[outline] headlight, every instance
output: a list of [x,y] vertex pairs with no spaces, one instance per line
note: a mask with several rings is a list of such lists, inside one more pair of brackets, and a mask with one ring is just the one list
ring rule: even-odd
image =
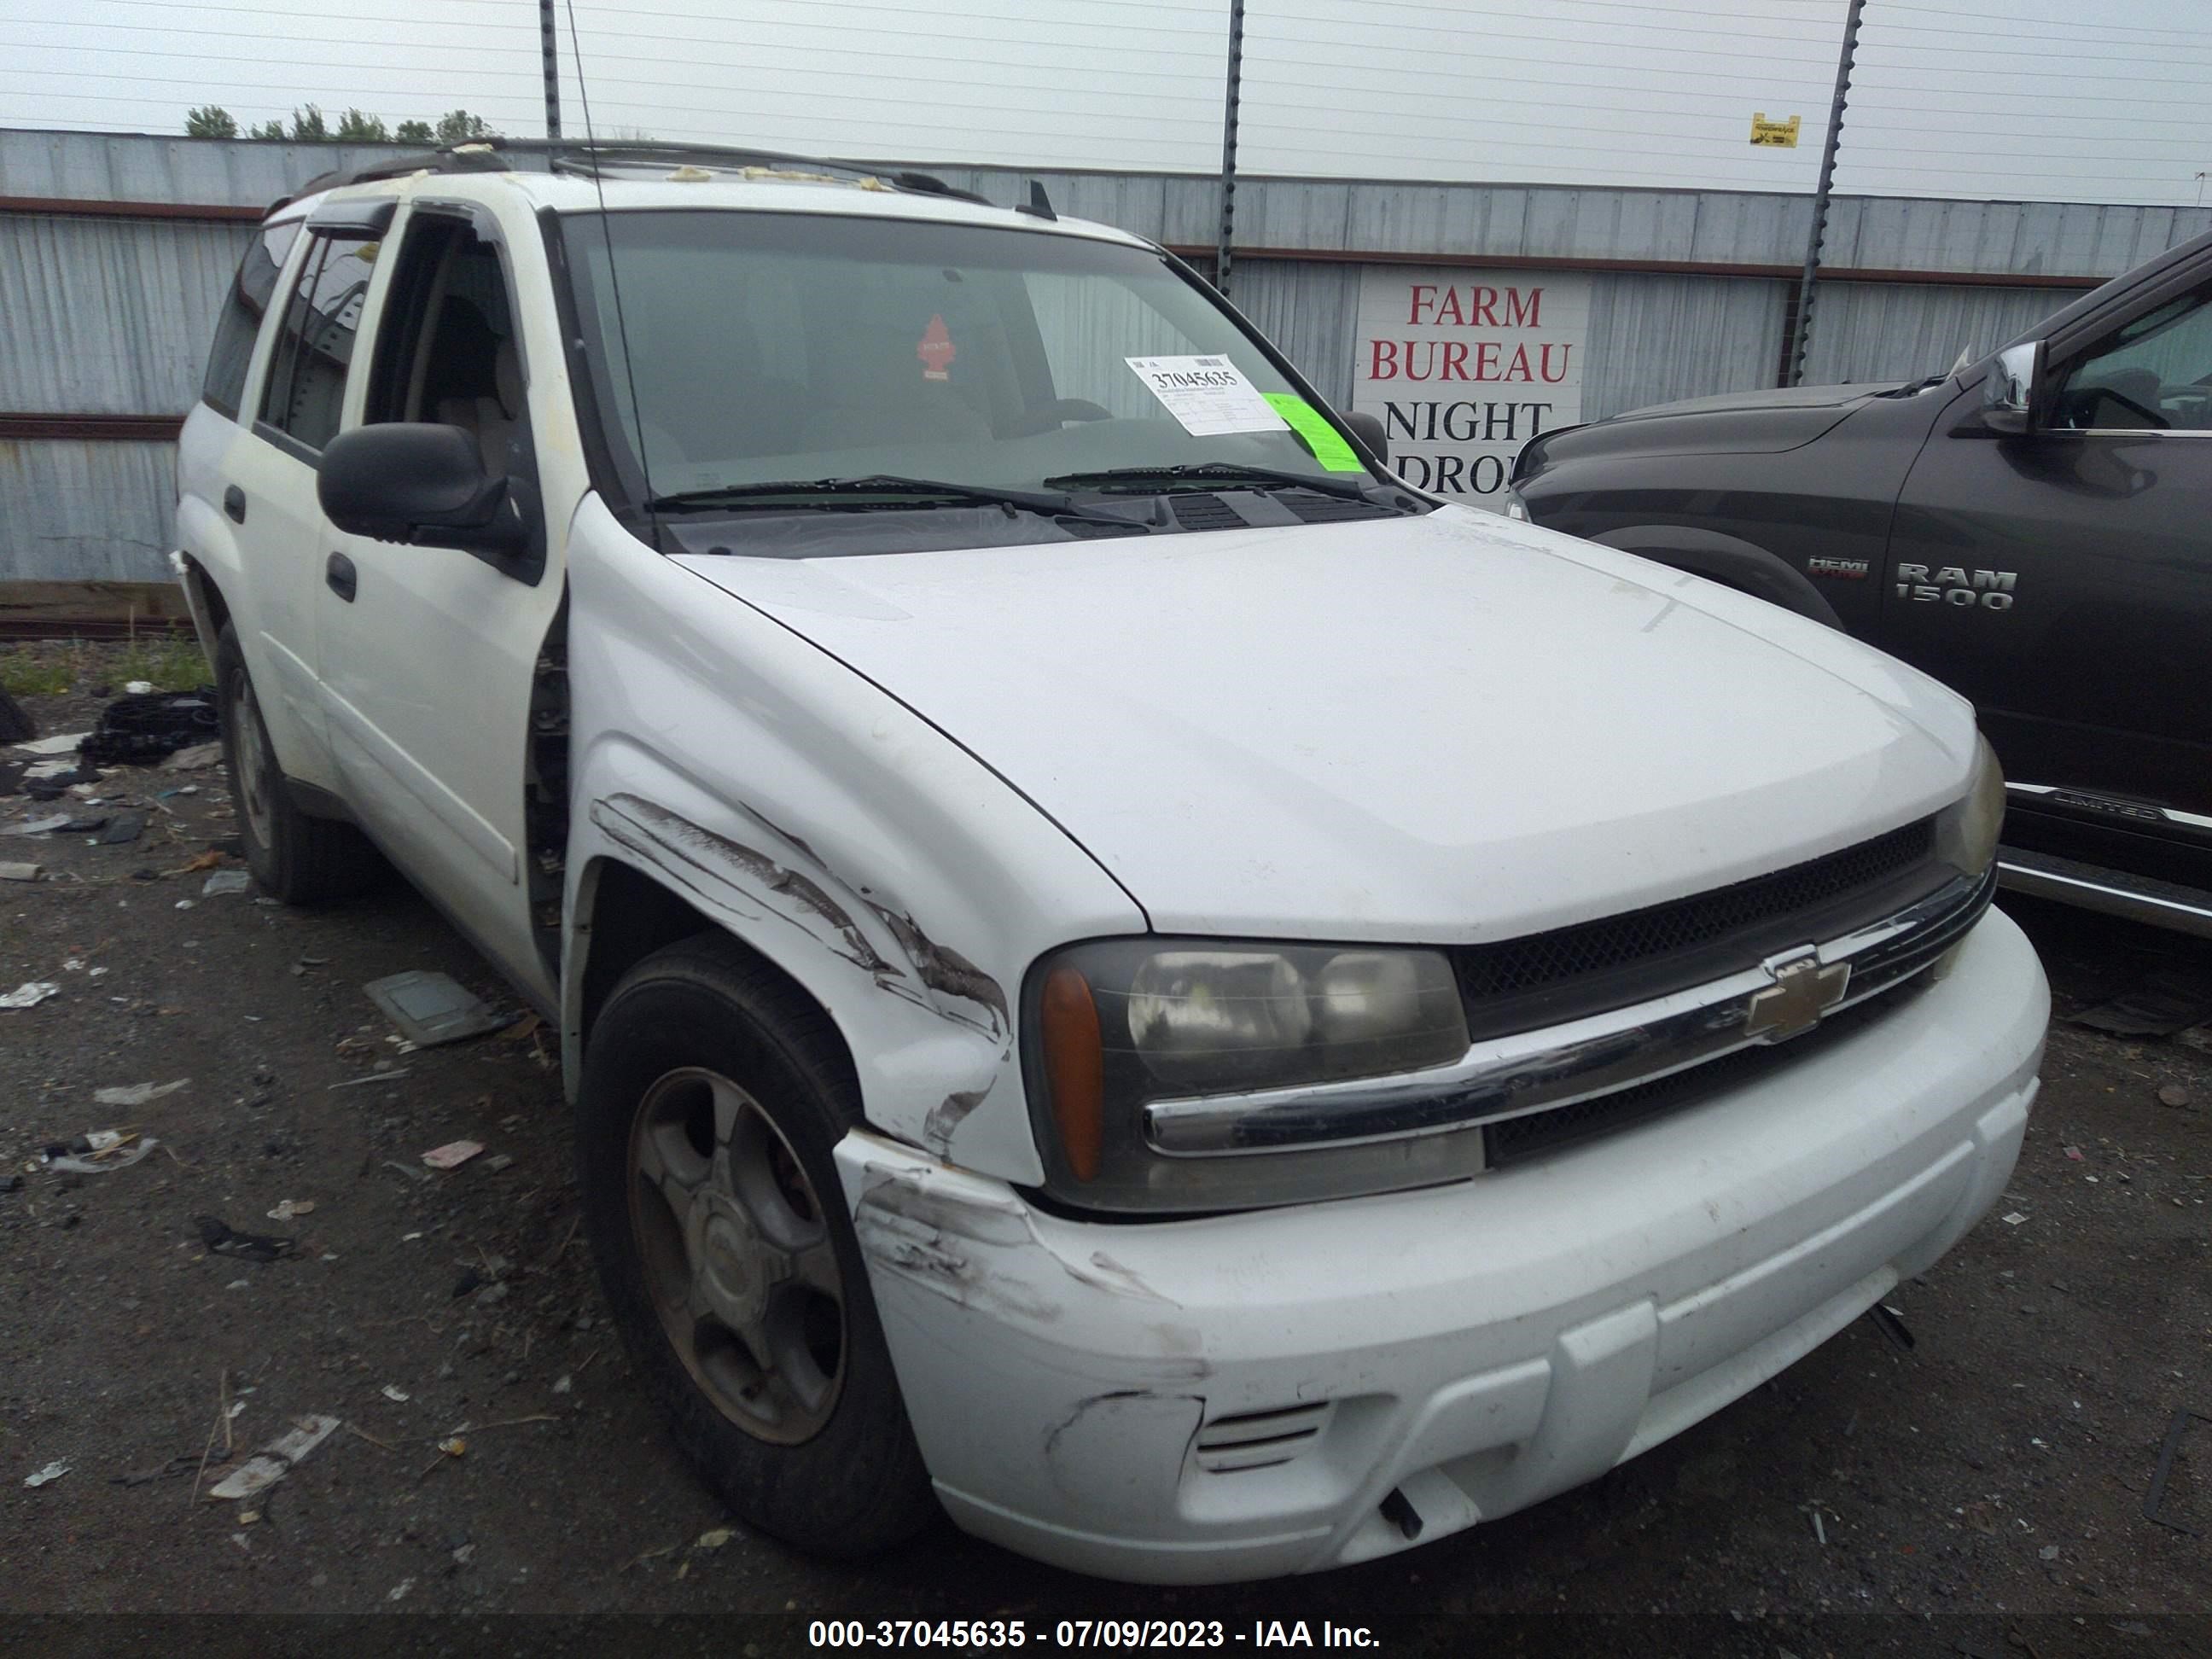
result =
[[1422,1071],[1462,1060],[1469,1044],[1459,989],[1449,961],[1437,951],[1137,938],[1081,945],[1045,959],[1030,975],[1025,1010],[1027,1068],[1036,1127],[1054,1191],[1089,1208],[1204,1210],[1332,1195],[1358,1185],[1351,1170],[1396,1158],[1391,1149],[1255,1152],[1204,1158],[1167,1157],[1146,1139],[1145,1109],[1153,1102],[1286,1088]]
[[2005,786],[1998,759],[1985,737],[1978,738],[1976,768],[1967,795],[1942,813],[1938,826],[1938,851],[1946,861],[1966,874],[1978,876],[1987,870],[1995,858],[2006,803]]

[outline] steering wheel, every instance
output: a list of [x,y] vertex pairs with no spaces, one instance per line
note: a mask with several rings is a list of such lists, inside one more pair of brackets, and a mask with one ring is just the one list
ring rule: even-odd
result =
[[1007,438],[1018,438],[1040,434],[1055,428],[1066,421],[1093,422],[1114,418],[1110,410],[1092,401],[1078,398],[1057,398],[1026,411],[1016,418],[1002,435]]

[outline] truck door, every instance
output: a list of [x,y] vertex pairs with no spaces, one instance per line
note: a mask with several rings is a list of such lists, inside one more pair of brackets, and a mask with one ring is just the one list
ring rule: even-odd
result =
[[[554,984],[532,924],[527,816],[532,696],[541,651],[560,607],[563,585],[558,556],[525,560],[380,541],[343,533],[321,520],[326,570],[319,604],[318,640],[326,721],[346,797],[369,831],[509,975],[550,1000]],[[489,215],[480,209],[416,204],[404,220],[375,335],[358,421],[439,422],[460,427],[478,442],[488,471],[535,493],[538,458],[527,398],[532,358],[553,356],[557,346],[550,318],[536,339],[520,323],[513,262]],[[567,514],[545,538],[557,546]]]
[[2051,341],[2028,434],[1993,437],[1978,422],[1981,383],[1969,385],[1919,453],[1899,501],[1884,577],[1883,645],[1972,698],[2011,782],[2045,799],[2083,794],[2212,815],[2212,701],[2206,696],[2206,653],[2212,638],[2212,289],[2199,262]]

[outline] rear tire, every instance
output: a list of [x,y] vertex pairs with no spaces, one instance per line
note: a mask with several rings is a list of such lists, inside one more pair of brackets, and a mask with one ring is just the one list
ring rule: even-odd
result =
[[250,871],[262,890],[288,904],[312,904],[354,896],[374,882],[388,866],[358,830],[349,824],[303,814],[289,798],[232,623],[225,622],[219,636],[215,665],[224,753],[238,811],[237,823]]
[[589,1033],[577,1109],[576,1154],[585,1218],[616,1323],[678,1445],[732,1510],[750,1526],[815,1554],[854,1559],[908,1539],[937,1513],[930,1483],[906,1414],[831,1151],[860,1112],[849,1060],[822,1012],[726,939],[706,933],[665,948],[632,968],[613,990]]

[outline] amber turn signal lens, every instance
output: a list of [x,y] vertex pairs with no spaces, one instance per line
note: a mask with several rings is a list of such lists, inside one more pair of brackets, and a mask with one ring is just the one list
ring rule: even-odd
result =
[[1103,1076],[1102,1041],[1097,1009],[1091,988],[1080,971],[1061,967],[1048,974],[1042,991],[1041,1012],[1044,1060],[1053,1115],[1069,1168],[1079,1182],[1094,1179],[1101,1167],[1103,1134]]

